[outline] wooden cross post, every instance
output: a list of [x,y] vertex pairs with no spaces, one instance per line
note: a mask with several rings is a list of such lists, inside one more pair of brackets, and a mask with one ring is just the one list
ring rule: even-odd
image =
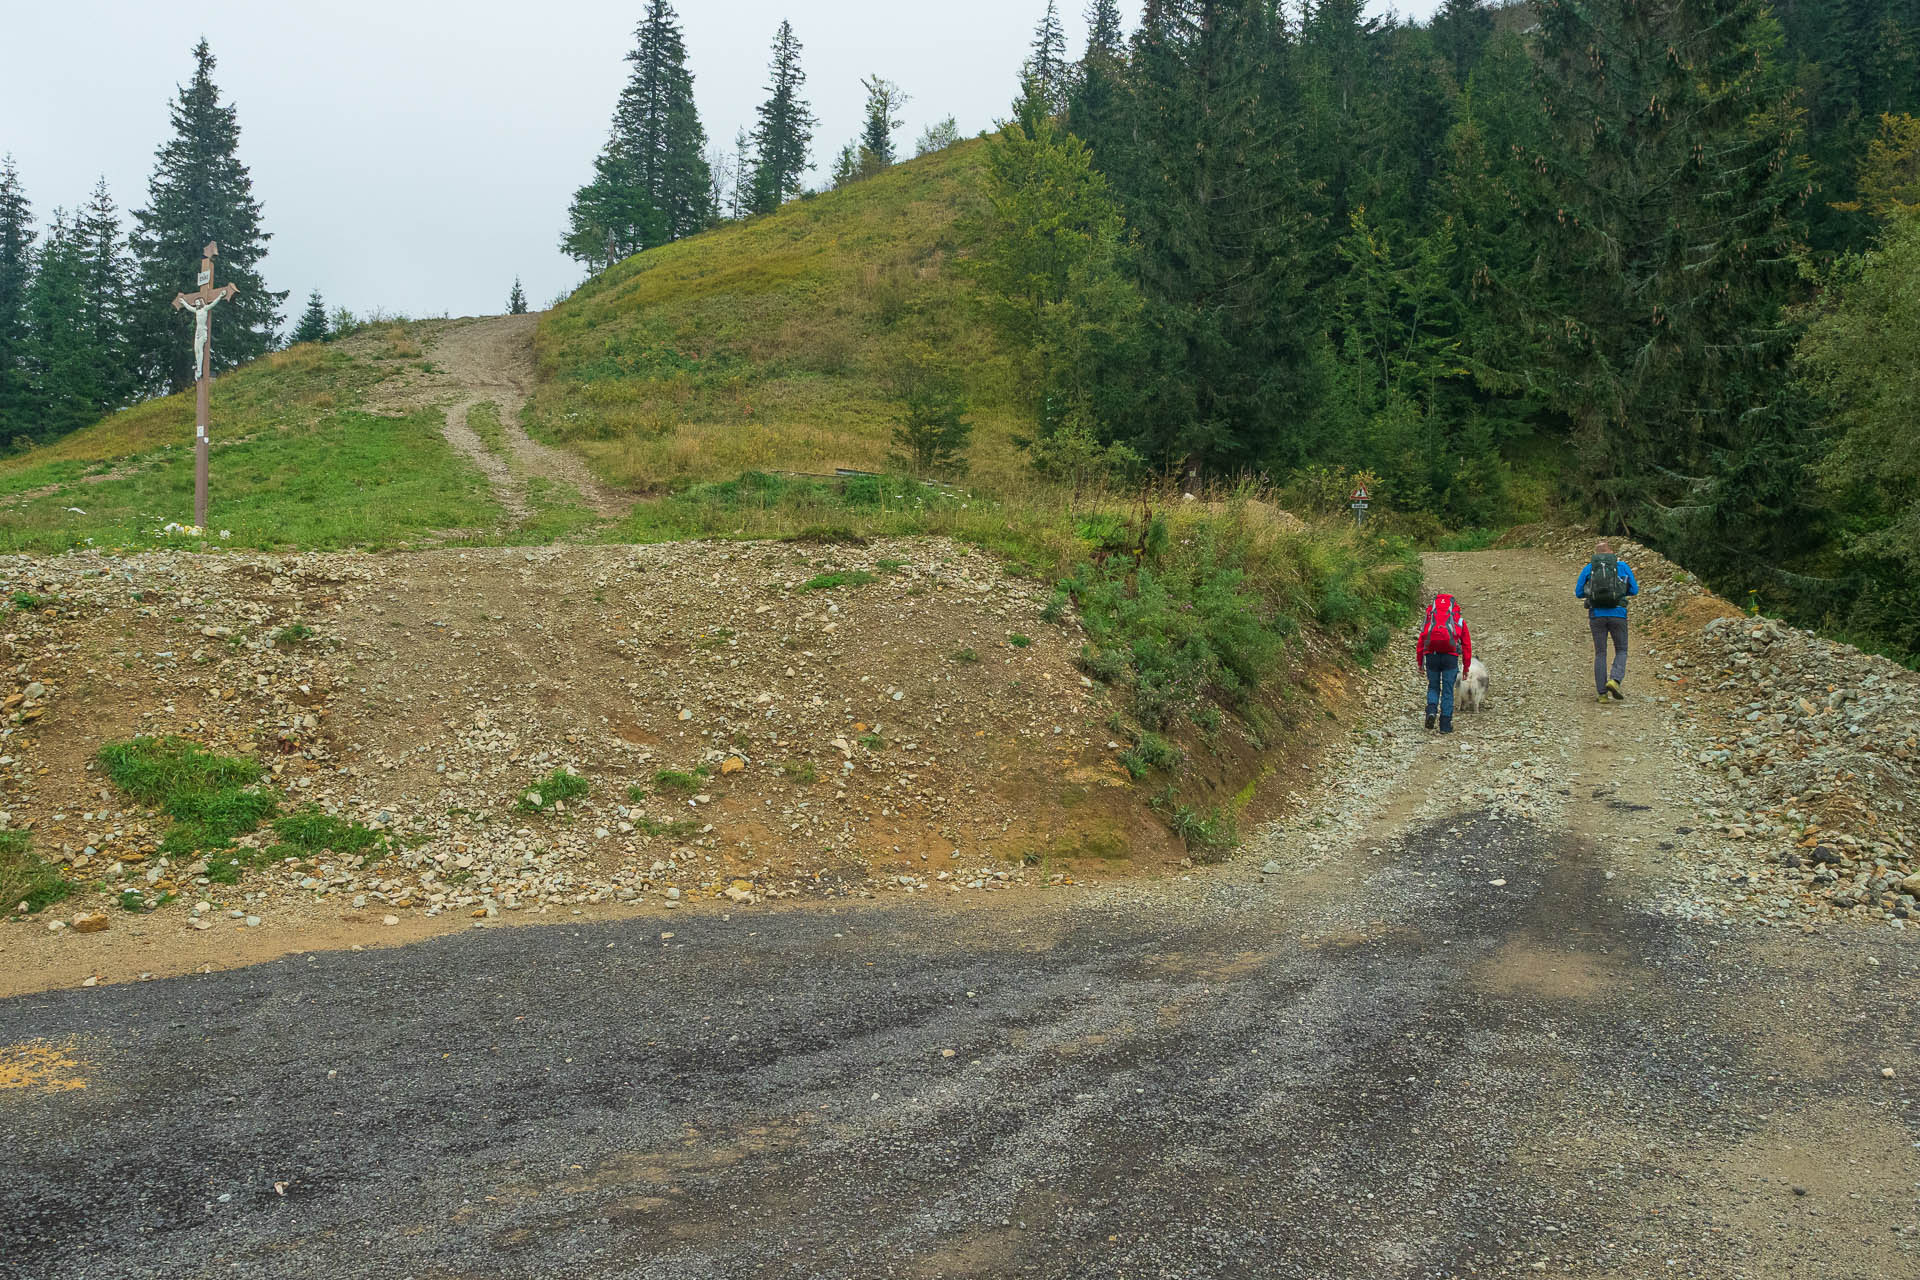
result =
[[196,399],[194,524],[203,529],[208,525],[209,415],[211,368],[211,312],[218,303],[231,299],[239,290],[231,283],[216,288],[212,283],[214,259],[218,252],[217,243],[205,245],[195,293],[176,295],[172,306],[190,311],[194,317],[194,353],[197,385]]

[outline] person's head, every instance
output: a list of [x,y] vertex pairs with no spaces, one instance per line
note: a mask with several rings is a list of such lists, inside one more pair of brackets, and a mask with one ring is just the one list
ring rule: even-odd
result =
[[1613,554],[1613,547],[1609,539],[1601,539],[1596,544],[1594,553],[1598,556],[1605,556]]

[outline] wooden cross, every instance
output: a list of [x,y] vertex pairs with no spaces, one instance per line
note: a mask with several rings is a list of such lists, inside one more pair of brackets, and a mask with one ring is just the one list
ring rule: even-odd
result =
[[176,294],[173,307],[190,311],[194,317],[194,359],[196,376],[195,497],[194,525],[204,529],[207,523],[208,479],[210,444],[208,432],[211,372],[211,321],[213,308],[220,302],[229,300],[237,294],[237,287],[231,283],[216,288],[213,284],[213,262],[218,252],[217,243],[210,242],[205,246],[194,294]]

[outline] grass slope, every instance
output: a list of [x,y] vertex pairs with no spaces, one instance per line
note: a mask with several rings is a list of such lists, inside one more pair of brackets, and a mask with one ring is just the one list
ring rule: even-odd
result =
[[895,412],[892,381],[905,362],[931,354],[961,375],[973,405],[975,478],[1009,479],[1020,465],[1009,438],[1021,423],[1010,359],[983,316],[961,266],[969,251],[967,217],[980,199],[985,146],[976,140],[919,158],[846,188],[792,202],[773,213],[640,254],[607,270],[542,318],[536,339],[541,383],[527,417],[535,432],[577,447],[614,483],[649,490],[731,478],[746,470],[831,472],[834,466],[884,470]]
[[[211,524],[232,534],[229,546],[324,548],[390,544],[439,529],[468,527],[491,519],[496,510],[482,476],[444,444],[439,411],[418,411],[403,417],[378,416],[359,408],[369,390],[421,358],[421,347],[405,326],[392,326],[334,345],[307,344],[249,363],[215,380]],[[160,526],[192,519],[194,396],[189,392],[141,403],[51,444],[0,462],[0,551],[52,553],[78,546],[139,548],[167,542]]]

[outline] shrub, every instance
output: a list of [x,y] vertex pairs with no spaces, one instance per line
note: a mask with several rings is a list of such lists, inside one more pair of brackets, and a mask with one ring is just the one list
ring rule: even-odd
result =
[[1030,646],[1032,642],[1031,638],[1021,633],[1008,633],[1007,641],[1012,647],[1023,649]]
[[953,473],[965,470],[965,454],[972,438],[973,424],[967,417],[968,403],[950,377],[915,364],[902,376],[898,393],[900,408],[891,439],[897,451],[892,458],[893,463],[916,474]]
[[1159,735],[1151,732],[1143,733],[1137,745],[1120,755],[1121,762],[1133,778],[1139,779],[1156,769],[1170,769],[1178,766],[1182,759],[1182,752]]

